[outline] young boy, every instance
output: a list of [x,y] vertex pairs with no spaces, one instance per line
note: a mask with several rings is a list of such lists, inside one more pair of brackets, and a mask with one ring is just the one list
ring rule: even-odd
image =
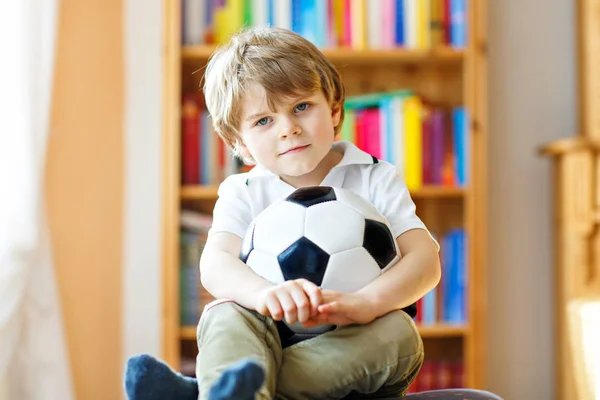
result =
[[[220,186],[213,216],[214,220],[200,263],[202,285],[218,300],[206,307],[198,326],[197,376],[200,398],[206,398],[223,376],[238,371],[242,384],[248,375],[238,362],[253,357],[263,369],[256,398],[311,399],[335,399],[353,395],[365,398],[401,396],[419,371],[424,356],[422,342],[410,315],[403,311],[436,286],[440,278],[438,247],[419,218],[405,185],[394,166],[378,160],[347,142],[333,142],[344,118],[344,88],[339,74],[314,45],[290,31],[274,28],[255,28],[237,34],[213,55],[206,69],[204,90],[207,107],[217,134],[246,162],[256,164],[251,172],[229,176]],[[297,280],[275,285],[257,275],[239,259],[242,238],[251,221],[270,204],[287,196],[297,188],[315,185],[335,186],[352,190],[371,202],[389,221],[402,256],[401,260],[387,272],[358,292],[346,293],[323,290],[307,280]],[[312,326],[326,323],[337,325],[336,329],[285,348],[277,325],[280,320]],[[243,398],[255,398],[254,389],[249,389]],[[256,368],[257,363],[247,362],[248,368]]]

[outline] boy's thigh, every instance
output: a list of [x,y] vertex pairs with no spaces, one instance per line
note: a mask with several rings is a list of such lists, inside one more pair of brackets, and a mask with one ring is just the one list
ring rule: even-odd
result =
[[277,389],[282,398],[341,398],[351,394],[372,394],[378,391],[391,391],[401,393],[410,383],[420,368],[423,361],[423,345],[414,322],[405,312],[399,310],[387,314],[366,325],[354,325],[342,327],[313,339],[302,342],[285,349]]
[[217,300],[208,304],[203,311],[197,327],[197,342],[199,347],[208,340],[226,340],[235,337],[248,337],[264,339],[268,330],[273,323],[263,316],[252,310],[247,309],[230,300]]
[[281,364],[281,346],[276,326],[272,320],[245,308],[231,301],[221,301],[209,304],[203,312],[197,330],[198,353],[196,365],[196,372],[201,398],[205,398],[211,386],[229,366],[250,356],[262,364],[267,373],[265,382],[259,393],[262,398],[272,398],[275,392],[277,372]]

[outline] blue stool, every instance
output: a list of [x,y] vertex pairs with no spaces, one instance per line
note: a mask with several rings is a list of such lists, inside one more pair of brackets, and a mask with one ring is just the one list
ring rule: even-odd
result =
[[[127,363],[125,377],[125,390],[129,400],[161,400],[165,399],[176,400],[196,400],[198,395],[196,380],[182,375],[174,371],[165,364],[150,355],[142,354],[130,358]],[[498,396],[486,391],[466,389],[445,389],[409,394],[404,397],[405,400],[425,400],[429,399],[446,400],[503,400]]]

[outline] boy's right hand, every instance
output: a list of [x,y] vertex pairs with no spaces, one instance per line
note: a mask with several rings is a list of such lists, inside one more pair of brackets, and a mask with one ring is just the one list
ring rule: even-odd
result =
[[305,279],[288,280],[281,284],[272,286],[258,292],[255,303],[255,310],[262,315],[270,317],[277,321],[284,319],[288,324],[292,324],[298,321],[302,323],[306,322],[318,314],[318,308],[322,301],[322,296],[321,289],[313,283]]

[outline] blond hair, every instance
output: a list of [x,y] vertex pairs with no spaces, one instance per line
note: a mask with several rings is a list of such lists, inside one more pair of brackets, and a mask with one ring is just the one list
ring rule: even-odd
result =
[[321,90],[332,109],[340,108],[340,123],[334,128],[335,136],[340,131],[344,116],[345,91],[339,73],[318,49],[306,39],[288,30],[271,27],[256,27],[239,32],[224,46],[217,49],[210,59],[205,74],[204,91],[207,108],[211,116],[214,129],[224,141],[238,156],[240,143],[239,130],[241,119],[241,99],[249,83],[257,83],[265,89],[269,107],[272,111],[277,109],[276,104],[284,97],[314,93]]

